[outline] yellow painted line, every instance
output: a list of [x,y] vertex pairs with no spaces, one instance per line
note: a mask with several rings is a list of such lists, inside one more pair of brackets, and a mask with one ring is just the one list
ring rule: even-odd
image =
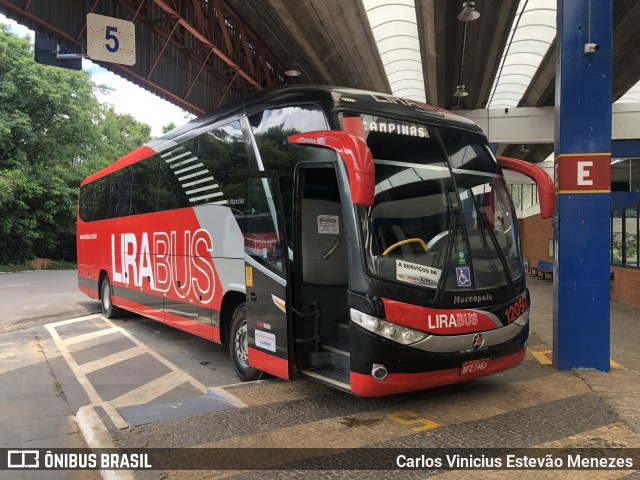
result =
[[[528,351],[538,360],[540,364],[545,365],[552,365],[552,350],[544,351],[532,351]],[[623,366],[614,360],[610,358],[610,368],[623,368]]]
[[563,190],[556,192],[556,195],[561,194],[579,194],[600,193],[610,193],[610,190]]
[[598,153],[583,153],[563,154],[559,154],[554,158],[569,157],[579,157],[596,156],[611,155],[611,152],[602,152]]
[[[418,417],[416,413],[409,411],[400,411],[385,415],[386,417],[400,424],[405,425],[414,425],[418,424],[422,426],[412,427],[412,431],[419,432],[435,428],[439,426],[439,424],[428,419],[422,417]],[[409,418],[402,418],[407,417]]]
[[552,364],[551,355],[552,351],[530,351],[532,350],[528,351],[537,359],[540,364],[545,365],[550,365]]
[[[488,388],[477,388],[435,389],[402,406],[387,407],[362,413],[354,412],[345,417],[343,413],[336,411],[325,413],[330,417],[285,427],[281,427],[266,418],[267,431],[260,433],[249,433],[239,436],[192,445],[198,448],[230,448],[251,446],[262,447],[276,446],[283,448],[326,448],[347,449],[371,446],[373,440],[378,443],[412,436],[433,428],[470,422],[480,422],[491,417],[579,395],[590,394],[591,390],[577,376],[548,369],[550,374],[542,377],[505,384],[487,384]],[[277,386],[280,380],[270,380],[237,390],[255,390],[267,396],[272,395],[272,391],[262,389]],[[310,381],[286,382],[288,388],[298,386],[307,393],[305,385],[320,385]],[[285,461],[272,456],[265,461],[265,466],[279,464]],[[332,391],[326,385],[321,385],[325,395]],[[497,402],[495,398],[508,398],[510,402]],[[333,391],[333,396],[344,395]],[[460,478],[459,471],[457,476],[449,478]]]

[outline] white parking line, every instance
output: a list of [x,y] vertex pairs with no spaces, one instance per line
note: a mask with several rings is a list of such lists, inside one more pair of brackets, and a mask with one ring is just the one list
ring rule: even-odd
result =
[[157,379],[142,385],[139,387],[111,401],[111,404],[118,408],[131,405],[138,405],[150,402],[155,399],[184,383],[184,377],[177,372],[173,371]]
[[12,287],[25,286],[32,285],[29,283],[25,283],[27,284],[16,284],[4,285],[0,285],[0,288]]
[[115,333],[119,333],[116,327],[113,327],[99,330],[95,332],[91,332],[67,338],[61,339],[67,347],[71,345],[77,344],[85,341],[103,336],[109,335]]
[[[61,338],[56,330],[56,326],[61,326],[74,322],[68,320],[60,322],[45,325],[55,343],[80,384],[85,391],[92,404],[97,404],[102,402],[102,399],[86,376],[81,370],[77,363],[70,354],[66,342]],[[90,317],[90,318],[94,318],[98,315]]]
[[119,352],[79,365],[79,369],[82,373],[87,374],[100,369],[134,357],[144,353],[148,350],[144,347],[138,345]]
[[[111,402],[114,406],[121,407],[149,402],[186,382],[190,384],[204,394],[208,393],[206,386],[186,373],[171,362],[148,347],[127,331],[100,315],[96,314],[49,324],[45,325],[56,345],[90,400],[92,404],[102,404],[103,400],[89,380],[87,374],[100,369],[137,356],[143,354],[148,354],[171,370],[171,372],[164,376],[142,385],[122,395]],[[117,333],[129,339],[135,346],[81,365],[76,362],[70,353],[69,346],[113,333]],[[84,334],[62,338],[56,329],[62,326],[80,322],[98,319],[106,323],[108,328]]]

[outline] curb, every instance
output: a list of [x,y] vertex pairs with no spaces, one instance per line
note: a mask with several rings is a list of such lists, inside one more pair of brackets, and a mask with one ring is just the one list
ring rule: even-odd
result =
[[227,386],[211,387],[207,388],[207,392],[206,395],[225,401],[239,408],[243,408],[247,407],[247,404],[226,390],[224,389],[230,385],[226,385]]
[[[76,414],[76,422],[89,448],[93,449],[106,448],[115,448],[110,434],[95,409],[96,405],[102,407],[112,419],[117,428],[123,428],[127,426],[126,423],[109,403],[94,405],[89,405],[81,407]],[[99,470],[103,480],[136,480],[131,470]],[[117,417],[112,416],[115,411]]]

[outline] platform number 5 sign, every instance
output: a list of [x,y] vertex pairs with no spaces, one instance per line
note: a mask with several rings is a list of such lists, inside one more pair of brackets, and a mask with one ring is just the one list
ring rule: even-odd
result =
[[109,62],[127,65],[134,65],[136,61],[135,54],[135,27],[133,22],[91,13],[87,15],[87,54],[92,60]]

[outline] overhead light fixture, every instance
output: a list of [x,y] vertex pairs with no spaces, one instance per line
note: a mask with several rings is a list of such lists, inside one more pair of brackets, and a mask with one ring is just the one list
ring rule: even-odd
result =
[[459,98],[468,96],[468,92],[466,90],[464,85],[458,85],[456,89],[456,91],[453,95],[454,97],[458,97]]
[[480,13],[475,9],[475,1],[468,0],[463,2],[463,10],[457,15],[457,19],[464,22],[472,21],[477,19],[480,17]]
[[289,68],[284,72],[286,76],[295,77],[300,76],[302,72],[301,71],[298,64],[294,62],[293,62]]

